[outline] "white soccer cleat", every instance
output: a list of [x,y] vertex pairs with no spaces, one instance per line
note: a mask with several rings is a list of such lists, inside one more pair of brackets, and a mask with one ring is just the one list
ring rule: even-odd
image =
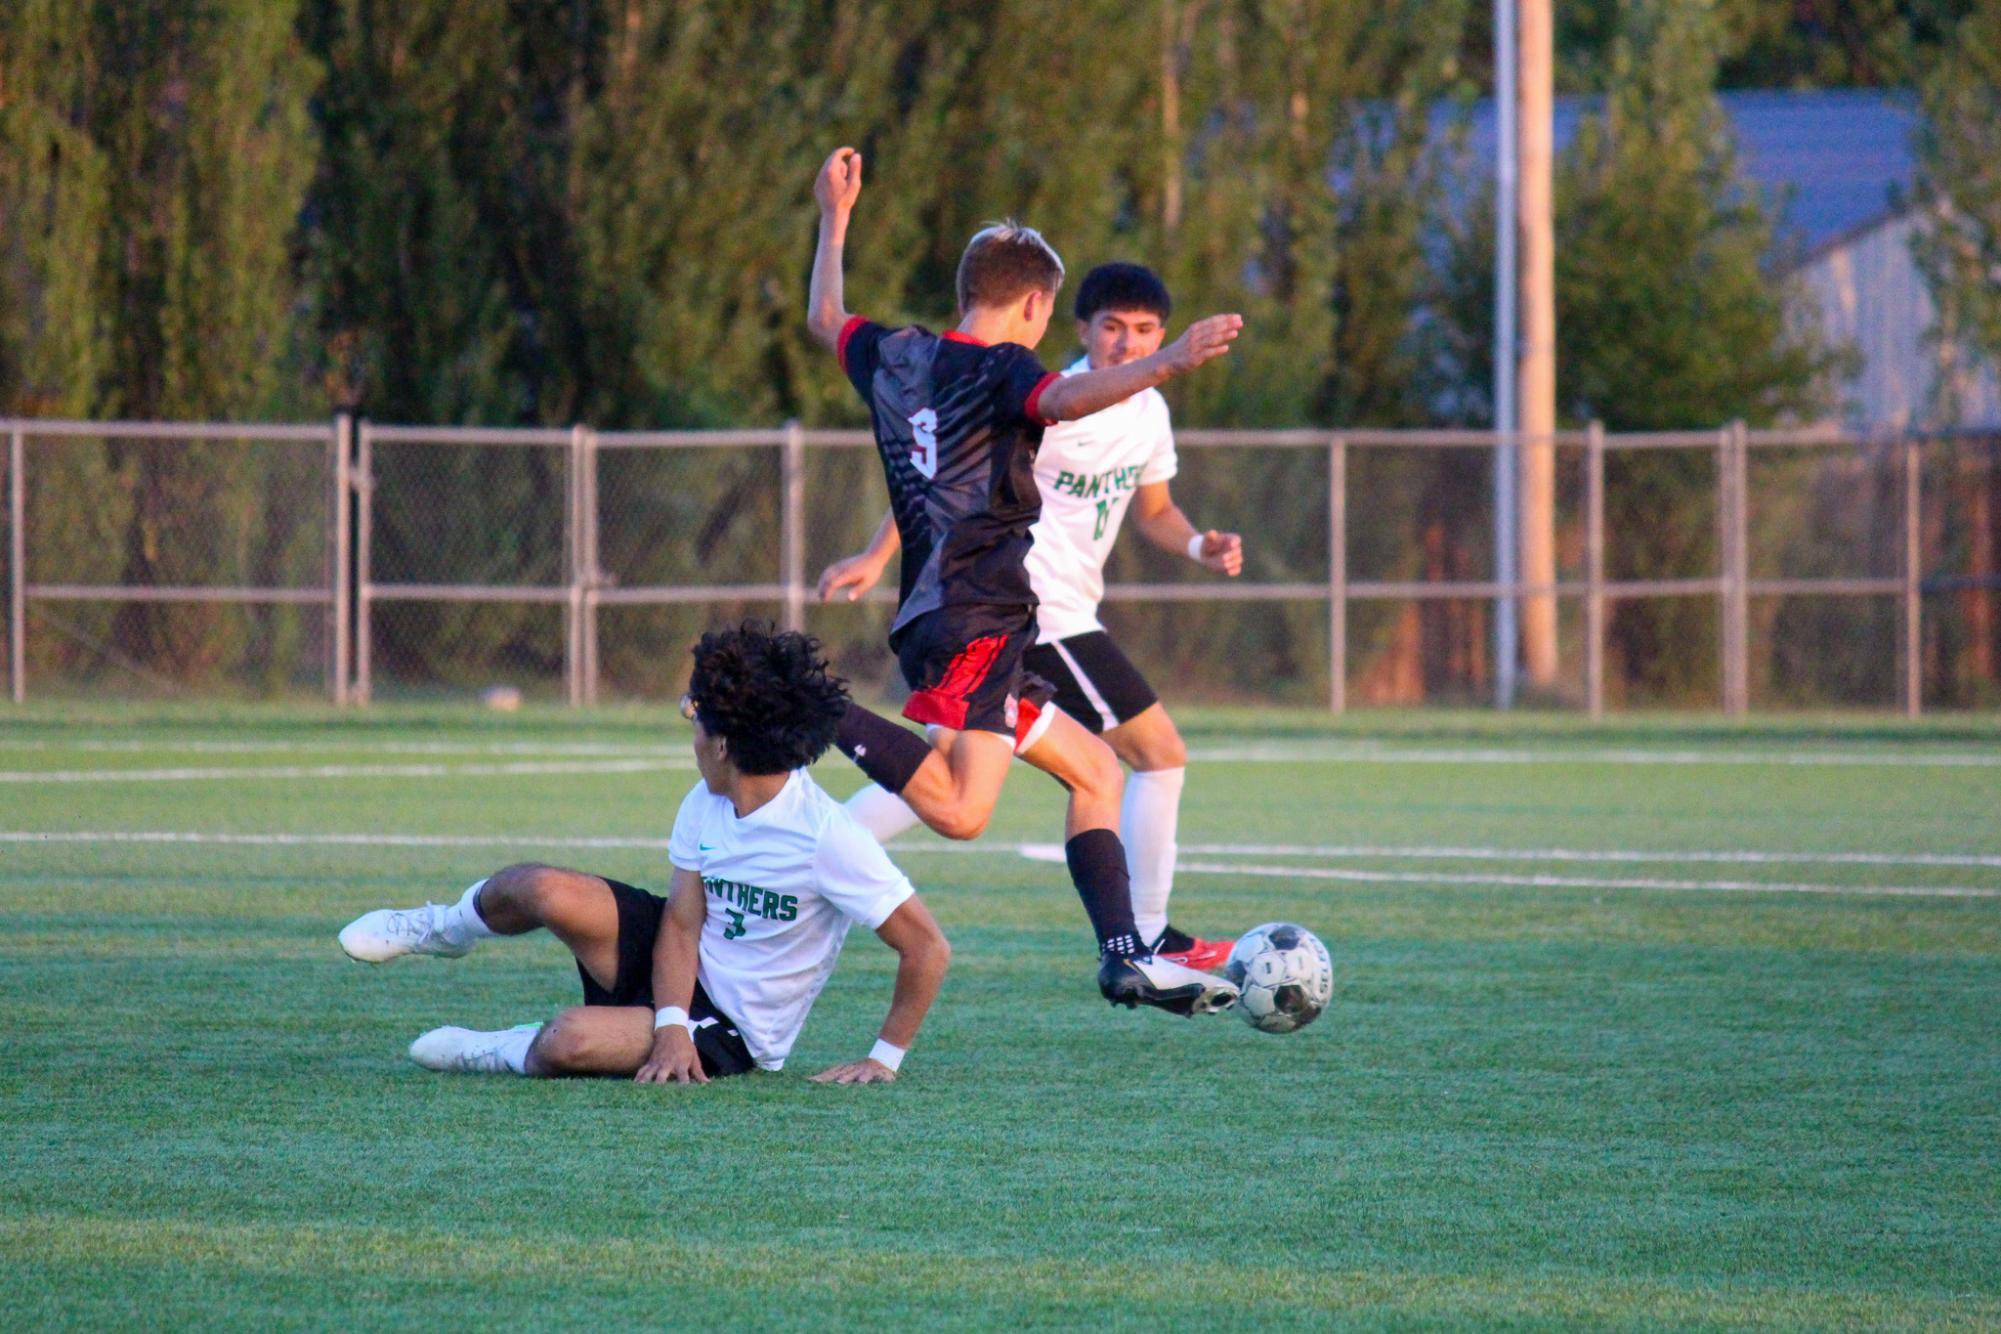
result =
[[503,1074],[517,1073],[517,1067],[507,1059],[510,1049],[519,1048],[526,1054],[522,1033],[531,1035],[541,1027],[540,1023],[520,1025],[508,1030],[482,1031],[453,1026],[440,1027],[420,1035],[408,1048],[409,1059],[424,1068],[441,1072]]
[[1187,1017],[1220,1011],[1236,1004],[1240,990],[1227,980],[1157,956],[1122,957],[1109,955],[1102,958],[1099,974],[1100,992],[1111,1004],[1131,1008],[1143,1004]]
[[473,949],[474,940],[460,928],[455,930],[448,916],[450,910],[447,905],[428,903],[413,909],[378,909],[362,915],[342,929],[338,938],[342,949],[354,960],[378,964],[404,955],[423,954],[458,958]]

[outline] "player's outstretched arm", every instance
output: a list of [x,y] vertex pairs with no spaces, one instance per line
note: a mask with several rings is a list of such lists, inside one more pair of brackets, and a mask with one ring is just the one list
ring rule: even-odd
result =
[[[906,1050],[913,1044],[924,1018],[939,993],[950,959],[950,946],[922,900],[912,894],[879,927],[876,934],[900,956],[890,1009],[879,1032],[879,1043]],[[812,1077],[813,1082],[847,1084],[886,1083],[896,1079],[896,1070],[872,1057],[835,1066]]]
[[834,562],[825,568],[819,577],[817,592],[820,602],[831,602],[838,599],[856,602],[879,582],[889,561],[900,549],[900,534],[892,512],[886,514],[864,552]]
[[857,150],[844,146],[833,151],[815,181],[814,191],[821,215],[814,263],[810,282],[808,324],[813,337],[831,349],[835,347],[849,316],[844,303],[843,255],[847,225],[861,188],[863,159]]
[[1118,366],[1066,376],[1050,384],[1037,402],[1042,417],[1058,421],[1074,420],[1096,413],[1144,390],[1191,371],[1225,354],[1244,326],[1241,315],[1224,313],[1195,322],[1172,344],[1144,358]]
[[1241,573],[1243,562],[1241,535],[1235,533],[1196,529],[1172,497],[1168,482],[1142,484],[1135,494],[1130,515],[1142,535],[1159,548],[1175,554],[1186,555],[1215,572],[1234,577]]
[[[706,911],[705,891],[697,872],[676,867],[668,902],[654,948],[652,996],[659,1009],[678,1008],[683,1019],[692,1000],[697,977],[699,937]],[[638,1083],[709,1083],[686,1025],[671,1018],[655,1027],[652,1052],[634,1077]]]

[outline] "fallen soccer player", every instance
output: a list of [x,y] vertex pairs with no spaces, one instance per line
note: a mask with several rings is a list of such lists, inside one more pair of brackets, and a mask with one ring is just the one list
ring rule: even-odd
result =
[[813,1076],[817,1083],[892,1082],[941,986],[951,951],[931,914],[877,842],[804,771],[830,744],[849,703],[844,682],[828,673],[817,640],[747,627],[705,635],[693,651],[694,669],[681,712],[693,724],[693,749],[701,779],[682,801],[670,840],[671,887],[668,899],[599,875],[531,863],[508,867],[471,886],[455,903],[368,912],[340,931],[340,946],[354,959],[377,964],[405,955],[463,956],[489,938],[547,928],[575,956],[585,1000],[544,1022],[490,1032],[445,1026],[422,1034],[408,1049],[413,1062],[434,1070],[539,1076],[632,1075],[640,1083],[688,1083],[782,1067],[854,921],[870,928],[900,956],[890,1007],[871,1053]]

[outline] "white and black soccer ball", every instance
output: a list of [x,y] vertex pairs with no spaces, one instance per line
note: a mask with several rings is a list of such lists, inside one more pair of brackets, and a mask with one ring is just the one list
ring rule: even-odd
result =
[[1254,927],[1239,937],[1225,965],[1225,977],[1241,990],[1234,1011],[1253,1028],[1266,1033],[1287,1033],[1311,1023],[1330,1002],[1332,987],[1331,959],[1323,943],[1306,928],[1293,923],[1273,922]]

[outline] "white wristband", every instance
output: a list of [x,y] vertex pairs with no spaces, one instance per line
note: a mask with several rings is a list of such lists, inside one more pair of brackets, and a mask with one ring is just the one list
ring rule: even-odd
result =
[[664,1006],[656,1011],[654,1026],[656,1030],[675,1024],[688,1028],[690,1020],[687,1010],[678,1006]]
[[905,1054],[906,1050],[878,1038],[871,1051],[869,1058],[886,1067],[893,1072],[899,1069]]
[[1201,561],[1205,537],[1203,533],[1198,532],[1191,537],[1186,548],[1186,554],[1192,560]]

